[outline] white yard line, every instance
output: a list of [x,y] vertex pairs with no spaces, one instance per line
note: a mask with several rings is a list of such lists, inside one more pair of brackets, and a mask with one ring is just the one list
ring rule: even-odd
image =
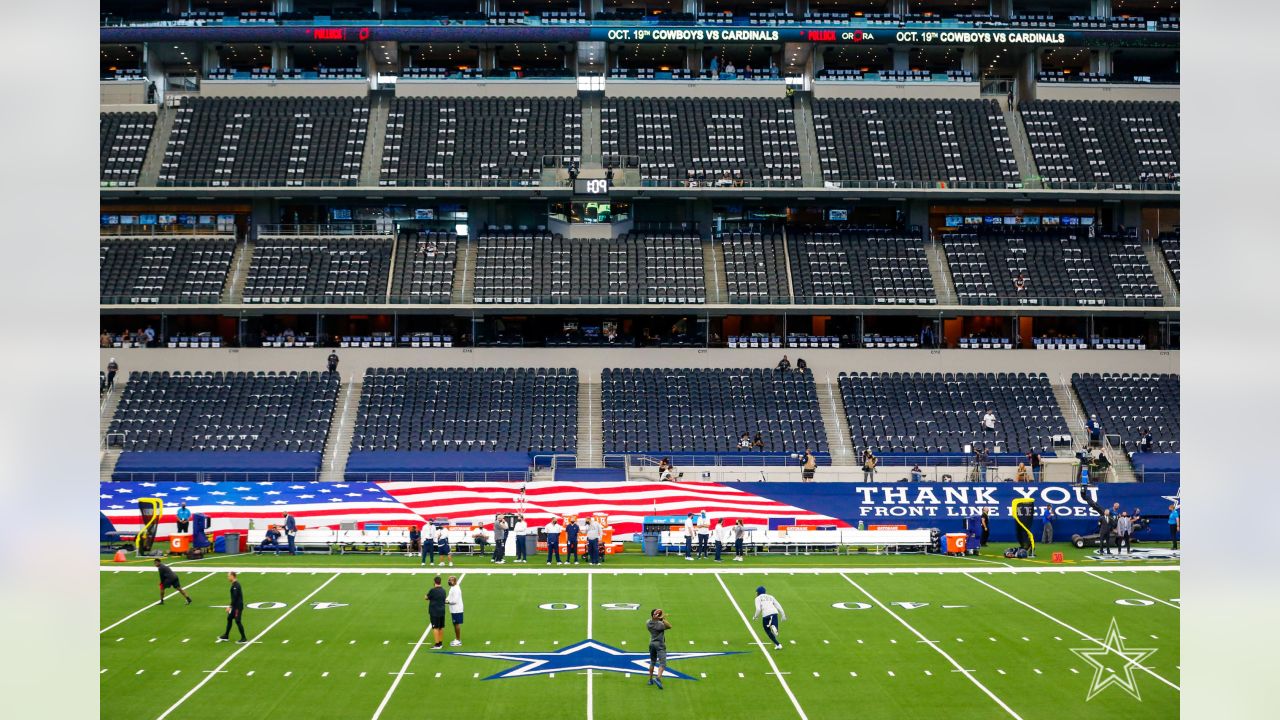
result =
[[[1119,655],[1123,659],[1128,660],[1115,649],[1103,642],[1052,616],[1036,607],[977,577],[970,575],[971,579],[1001,594],[1069,630],[1076,634],[1083,639],[1096,644],[1110,652]],[[1180,691],[1180,687],[1143,665],[1129,662],[1135,667],[1140,669],[1174,689]]]
[[762,642],[751,623],[739,606],[719,574],[716,574],[716,579],[724,591],[730,602],[748,630],[756,644],[760,647],[765,657],[797,712],[801,720],[808,720],[806,715],[788,684],[783,674],[773,658],[766,643]]
[[[593,580],[594,572],[588,572],[587,577],[587,630],[586,637],[593,640]],[[593,673],[590,667],[586,672],[586,716],[587,720],[594,720],[593,690]]]
[[[674,571],[683,575],[718,574],[740,574],[745,570],[755,573],[784,572],[798,575],[851,573],[858,574],[913,574],[917,575],[990,573],[1001,574],[1016,574],[1142,572],[1180,571],[1179,565],[1153,565],[1149,566],[1086,567],[1077,566],[1051,567],[994,566],[978,568],[974,566],[922,567],[904,567],[890,568],[837,566],[801,568],[771,566],[680,568],[666,567],[610,569],[611,573],[619,575],[667,575]],[[200,571],[225,573],[231,571],[260,574],[280,573],[291,574],[367,574],[376,572],[386,574],[424,575],[435,574],[434,569],[364,565],[360,566],[334,567],[200,566]],[[531,568],[468,568],[467,573],[481,575],[543,574],[543,570]],[[99,572],[155,572],[154,567],[129,567],[102,565]],[[592,572],[587,569],[567,569],[559,572],[567,574]]]
[[1176,609],[1181,610],[1180,606],[1138,590],[1093,573],[1089,571],[1090,576],[1152,600]]
[[848,582],[915,635],[923,642],[943,656],[954,668],[968,679],[985,694],[989,697],[1012,717],[1021,720],[1019,715],[980,681],[972,675],[971,671],[965,668],[960,664],[948,653],[940,647],[936,641],[931,641],[920,632],[878,599],[846,575],[840,575]]
[[156,720],[163,720],[173,712],[207,683],[223,670],[234,658],[257,642],[278,624],[288,617],[294,610],[305,605],[313,597],[340,576],[335,573],[300,601],[290,607],[260,633],[252,638],[251,642],[242,644],[216,667],[213,671],[207,672],[202,680],[159,716]]
[[[159,601],[155,601],[108,626],[100,630],[100,635],[123,623],[143,612],[153,607],[158,606]],[[204,580],[216,574],[216,572],[208,572],[210,573],[192,582],[188,585],[184,589],[194,586]],[[166,600],[181,596],[176,591],[166,596]]]
[[[392,684],[372,716],[372,720],[377,720],[381,715],[396,689],[403,678],[417,653],[426,640],[431,631],[431,625],[429,620],[422,635],[412,648],[401,668],[395,675]],[[460,586],[467,573],[463,572],[458,577],[458,583]]]

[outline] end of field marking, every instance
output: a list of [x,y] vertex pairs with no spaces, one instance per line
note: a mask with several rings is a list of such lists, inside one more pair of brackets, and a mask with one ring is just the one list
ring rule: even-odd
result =
[[365,673],[360,673],[360,677],[364,677],[365,675]]
[[156,640],[155,636],[149,639],[150,644],[151,643],[154,643]]
[[281,642],[281,644],[287,644],[291,641],[288,639],[283,639]]
[[[824,639],[823,642],[825,644],[830,644],[829,641],[829,640]],[[727,645],[727,642],[726,643]]]
[[293,674],[292,673],[291,671],[287,671],[284,673],[284,677],[289,677]]
[[145,669],[138,669],[135,674],[136,675],[141,675],[144,671],[145,673]]
[[246,676],[253,676],[255,671],[251,670],[250,670],[246,672]]
[[859,644],[863,644],[863,640],[858,638],[856,642]]
[[891,637],[890,642],[892,644],[897,644],[897,643],[896,639],[892,639]]
[[1069,668],[1070,671],[1074,674],[1079,674],[1078,670],[1077,670],[1074,668]]
[[700,672],[700,677],[704,679],[706,678],[706,674],[707,673],[703,672],[701,674]]
[[957,637],[956,640],[959,643],[963,643],[965,639]]
[[388,645],[390,641],[388,640],[384,640],[383,645]]
[[349,641],[349,645],[353,645],[356,644],[356,640],[353,639]]
[[323,639],[319,639],[314,643],[318,645],[323,643]]
[[330,673],[327,671],[323,672],[322,671],[321,678],[328,677]]

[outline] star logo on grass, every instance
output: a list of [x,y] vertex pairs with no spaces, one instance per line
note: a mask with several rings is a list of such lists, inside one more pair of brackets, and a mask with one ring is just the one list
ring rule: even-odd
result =
[[[624,673],[648,672],[649,652],[627,652],[600,642],[588,639],[554,652],[447,652],[442,654],[504,660],[521,663],[515,667],[491,675],[484,680],[498,679],[589,670]],[[667,656],[668,661],[742,654],[737,652],[669,652]],[[664,677],[674,677],[684,679],[695,679],[668,667]]]
[[[1103,690],[1112,685],[1116,685],[1136,699],[1142,701],[1134,675],[1134,668],[1142,668],[1141,663],[1155,653],[1158,649],[1126,648],[1123,643],[1116,619],[1113,617],[1106,637],[1103,642],[1106,647],[1080,648],[1071,648],[1072,652],[1092,666],[1095,672],[1086,701],[1091,700]],[[1107,660],[1113,656],[1124,660],[1124,666],[1118,671],[1108,666]]]

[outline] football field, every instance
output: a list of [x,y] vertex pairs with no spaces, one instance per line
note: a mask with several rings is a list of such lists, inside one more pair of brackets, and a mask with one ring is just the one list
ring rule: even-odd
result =
[[[1176,718],[1179,699],[1179,574],[1177,564],[1101,565],[1078,559],[1067,566],[926,556],[751,558],[745,563],[683,562],[677,557],[650,559],[622,556],[595,570],[541,564],[498,566],[465,557],[453,568],[423,568],[403,557],[330,556],[217,558],[174,565],[195,602],[189,607],[177,596],[158,606],[157,572],[144,563],[102,566],[100,694],[103,718],[190,717],[417,718],[443,712],[458,717],[649,718],[674,714],[723,718],[1078,718],[1103,710],[1130,718]],[[461,647],[449,647],[453,627],[446,625],[444,649],[432,650],[425,600],[434,571],[460,576],[466,610]],[[662,691],[646,684],[649,611],[664,607],[670,621],[668,678]],[[227,568],[241,571],[250,644],[220,643],[228,594]],[[785,609],[777,651],[753,619],[755,589],[763,584]]]

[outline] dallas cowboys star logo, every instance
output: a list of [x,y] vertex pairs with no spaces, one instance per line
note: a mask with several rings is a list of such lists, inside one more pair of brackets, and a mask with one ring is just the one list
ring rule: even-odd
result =
[[[1106,637],[1103,642],[1106,647],[1082,648],[1071,648],[1072,652],[1093,666],[1095,672],[1086,701],[1091,700],[1103,690],[1112,685],[1117,685],[1137,700],[1142,700],[1133,674],[1135,667],[1142,668],[1141,663],[1157,651],[1157,649],[1126,648],[1123,643],[1116,619],[1113,617]],[[1124,666],[1119,672],[1109,667],[1103,661],[1112,653],[1125,660]]]
[[[649,652],[627,652],[600,642],[588,639],[554,652],[447,652],[443,654],[504,660],[521,663],[515,667],[487,676],[485,680],[589,670],[624,673],[648,672]],[[737,652],[669,652],[667,656],[668,661],[741,654]],[[669,667],[665,670],[665,677],[674,677],[682,679],[695,679]]]

